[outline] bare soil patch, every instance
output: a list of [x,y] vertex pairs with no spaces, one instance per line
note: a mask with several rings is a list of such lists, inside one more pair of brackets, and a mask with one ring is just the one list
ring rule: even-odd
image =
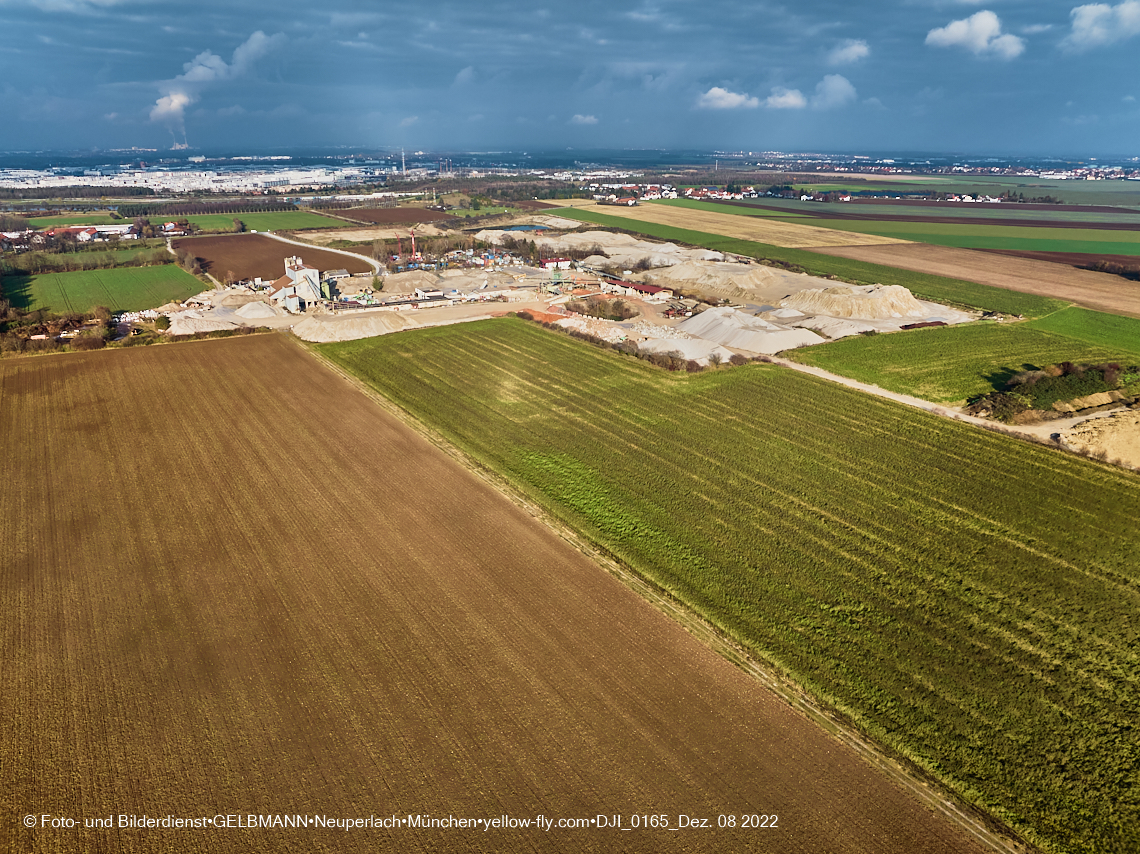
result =
[[[109,850],[247,852],[282,850],[688,851],[703,850],[979,852],[973,842],[739,669],[717,655],[551,531],[288,340],[268,336],[0,363],[0,442],[26,451],[9,459],[8,488],[0,492],[0,613],[6,688],[0,695],[0,738],[16,761],[0,763],[0,790],[10,814],[196,816],[238,812],[338,816],[586,817],[619,813],[683,813],[712,819],[703,831],[318,829],[107,831],[94,846]],[[8,820],[0,825],[0,849],[37,850],[64,838]],[[777,830],[716,829],[717,814],[778,814]]]
[[1140,285],[1111,274],[1078,269],[1061,264],[976,250],[920,244],[886,246],[821,247],[812,250],[825,254],[975,282],[1069,301],[1092,309],[1140,317]]
[[176,249],[185,248],[201,260],[203,268],[220,281],[230,272],[238,279],[258,277],[268,280],[274,280],[284,275],[284,258],[298,255],[307,263],[321,270],[346,269],[351,273],[365,274],[373,272],[371,266],[363,259],[358,261],[346,255],[288,244],[257,233],[196,238],[186,238],[172,242]]

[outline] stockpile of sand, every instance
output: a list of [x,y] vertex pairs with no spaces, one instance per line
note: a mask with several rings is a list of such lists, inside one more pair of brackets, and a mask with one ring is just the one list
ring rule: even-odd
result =
[[727,362],[733,354],[730,350],[712,341],[696,338],[688,339],[651,339],[639,343],[639,349],[644,352],[653,353],[666,353],[679,352],[685,359],[696,361],[699,365],[710,365],[710,356],[714,353],[719,354],[721,362]]
[[199,332],[211,332],[237,328],[240,324],[234,323],[225,320],[188,316],[189,312],[177,315],[171,318],[170,334],[175,335],[193,334]]
[[729,296],[739,292],[755,291],[768,285],[774,278],[771,268],[760,265],[707,261],[703,262],[687,261],[676,265],[644,274],[643,278],[647,283],[675,290],[682,288],[695,288],[703,291]]
[[810,329],[831,339],[835,339],[879,330],[875,326],[861,321],[827,317],[810,317],[791,321],[788,325],[800,328]]
[[231,307],[238,307],[263,300],[265,294],[258,294],[243,288],[241,291],[230,291],[214,298],[213,303],[216,306]]
[[1140,411],[1131,410],[1100,418],[1093,418],[1060,433],[1061,444],[1072,449],[1104,456],[1109,461],[1119,460],[1128,465],[1140,467]]
[[[671,243],[656,243],[637,239],[630,235],[599,231],[588,231],[554,235],[545,234],[532,237],[537,245],[557,254],[564,254],[572,251],[588,251],[597,245],[607,257],[591,256],[585,262],[617,264],[629,269],[643,261],[654,267],[664,267],[695,260],[723,260],[723,253],[700,249],[686,249]],[[501,244],[505,238],[520,239],[520,233],[497,230],[483,230],[476,235],[476,239],[488,243]]]
[[791,295],[780,303],[781,308],[793,308],[806,314],[842,318],[886,319],[891,318],[925,318],[932,312],[916,299],[907,288],[900,286],[845,286],[803,290]]
[[509,274],[499,271],[485,271],[474,270],[470,271],[456,271],[444,274],[441,286],[447,290],[454,289],[465,290],[507,288],[513,287],[516,283],[515,278]]
[[293,332],[304,340],[317,343],[354,340],[382,335],[412,327],[417,325],[398,312],[384,311],[376,313],[351,315],[313,315],[307,316],[293,327]]
[[235,314],[240,317],[247,319],[266,319],[286,316],[287,312],[283,309],[260,301],[258,302],[249,302],[236,309]]
[[772,354],[788,349],[824,342],[826,339],[806,329],[795,329],[775,324],[728,307],[709,309],[679,324],[678,328],[689,334],[732,348],[758,354]]
[[383,280],[383,289],[385,293],[411,293],[418,287],[433,288],[442,287],[442,278],[436,274],[420,270],[416,270],[403,273],[399,273],[388,276]]

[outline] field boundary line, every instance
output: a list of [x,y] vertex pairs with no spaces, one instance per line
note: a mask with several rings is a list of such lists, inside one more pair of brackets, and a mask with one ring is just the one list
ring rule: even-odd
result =
[[686,604],[626,566],[523,494],[514,484],[448,440],[445,436],[429,426],[295,335],[282,330],[282,334],[379,405],[385,411],[499,493],[642,598],[655,609],[678,624],[701,643],[743,671],[932,810],[948,818],[984,846],[1002,854],[1029,854],[1040,850],[1024,841],[996,817],[969,803],[910,760],[865,736],[845,714],[816,700],[804,688],[692,610]]

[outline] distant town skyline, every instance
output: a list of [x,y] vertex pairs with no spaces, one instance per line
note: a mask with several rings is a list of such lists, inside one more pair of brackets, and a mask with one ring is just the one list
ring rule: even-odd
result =
[[3,110],[0,150],[122,148],[261,149],[337,145],[442,149],[674,148],[847,151],[948,151],[1103,156],[1140,154],[1139,0],[1108,4],[1061,2],[919,0],[857,5],[824,0],[789,5],[731,0],[607,4],[591,0],[572,5],[440,2],[424,8],[406,4],[343,2],[329,8],[291,2],[226,4],[205,0],[192,6],[160,6],[135,0],[0,0]]

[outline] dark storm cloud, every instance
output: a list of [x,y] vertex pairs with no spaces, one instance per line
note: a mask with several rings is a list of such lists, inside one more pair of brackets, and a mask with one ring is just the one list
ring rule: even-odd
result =
[[[428,6],[382,2],[204,2],[181,4],[112,0],[0,0],[4,112],[0,148],[165,146],[172,130],[199,146],[253,147],[334,144],[471,148],[673,146],[845,149],[1083,150],[1089,147],[1128,153],[1138,122],[1131,91],[1140,36],[1140,1],[1100,4],[923,0],[855,5],[848,2],[755,3],[730,0],[550,3],[440,1]],[[1075,116],[1105,116],[1095,134]],[[925,93],[942,92],[936,104]]]

